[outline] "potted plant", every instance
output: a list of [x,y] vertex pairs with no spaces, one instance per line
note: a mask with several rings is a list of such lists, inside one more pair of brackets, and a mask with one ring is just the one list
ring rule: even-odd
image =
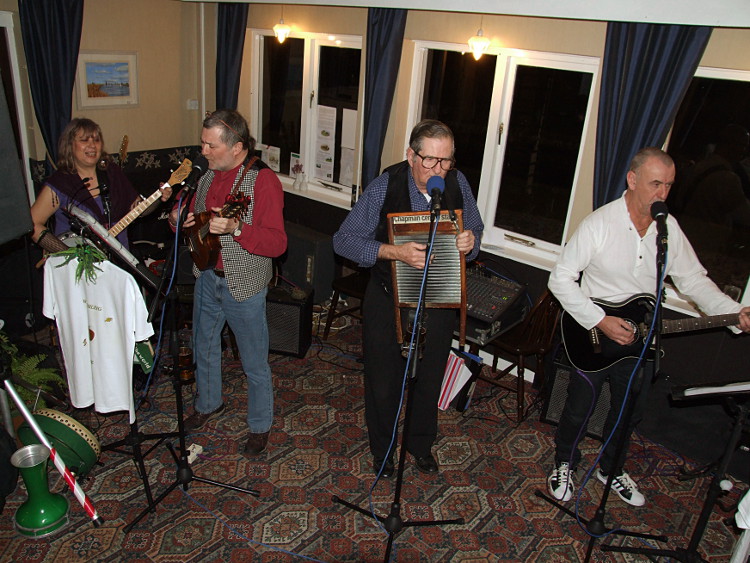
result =
[[65,382],[58,368],[43,365],[48,356],[44,354],[27,355],[20,352],[18,346],[11,342],[7,334],[0,329],[0,352],[4,369],[9,361],[11,380],[18,394],[27,405],[34,409],[47,407],[47,401],[56,402],[64,402],[58,397],[66,395],[63,391]]

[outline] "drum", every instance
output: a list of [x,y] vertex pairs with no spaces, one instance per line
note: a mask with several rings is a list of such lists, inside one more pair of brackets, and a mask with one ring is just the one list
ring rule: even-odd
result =
[[[62,459],[66,466],[78,477],[85,476],[93,467],[101,454],[101,446],[95,435],[74,419],[54,409],[39,409],[34,414],[37,423]],[[39,444],[40,440],[25,420],[19,427],[17,433],[19,438],[24,445]]]

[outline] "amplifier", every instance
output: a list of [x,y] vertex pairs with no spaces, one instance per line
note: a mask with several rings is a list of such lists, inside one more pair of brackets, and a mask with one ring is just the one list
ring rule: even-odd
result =
[[332,284],[336,269],[332,244],[332,237],[297,224],[286,221],[285,228],[288,237],[287,252],[278,260],[282,265],[282,276],[297,286],[312,291],[314,298],[321,302],[332,295]]
[[266,302],[269,337],[269,350],[273,353],[295,356],[300,358],[304,357],[311,344],[312,336],[312,317],[313,291],[275,287],[269,289]]
[[[568,383],[571,376],[577,376],[573,374],[570,367],[561,365],[556,362],[555,368],[545,379],[543,397],[543,406],[540,417],[540,421],[555,425],[559,423],[567,396]],[[593,412],[589,420],[586,435],[600,440],[604,439],[604,427],[610,408],[610,397],[609,382],[605,381]]]

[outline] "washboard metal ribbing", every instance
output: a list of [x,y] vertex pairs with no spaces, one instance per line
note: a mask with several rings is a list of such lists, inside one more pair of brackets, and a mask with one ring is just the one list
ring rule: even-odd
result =
[[[466,286],[465,259],[456,246],[456,237],[463,229],[462,210],[453,211],[455,219],[451,219],[451,212],[444,211],[440,213],[433,251],[433,258],[429,268],[424,306],[428,308],[452,308],[459,309],[459,344],[463,347],[465,340],[466,314]],[[397,338],[399,343],[403,342],[402,322],[400,308],[417,308],[423,275],[423,271],[412,267],[400,261],[394,260],[391,267]],[[430,229],[430,213],[426,212],[388,213],[388,231],[389,243],[398,245],[413,242],[428,244]]]

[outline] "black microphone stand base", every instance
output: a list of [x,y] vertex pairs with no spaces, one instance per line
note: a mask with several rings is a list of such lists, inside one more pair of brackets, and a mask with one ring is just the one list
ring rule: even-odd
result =
[[379,521],[388,533],[388,539],[384,558],[385,562],[389,561],[393,543],[395,536],[407,527],[459,524],[464,524],[464,518],[441,520],[404,521],[400,514],[401,505],[400,498],[407,450],[406,445],[409,426],[411,418],[414,377],[408,379],[406,406],[403,430],[397,470],[394,496],[389,514],[385,517],[346,501],[334,495],[331,501],[343,505],[364,515]]
[[122,529],[127,534],[149,512],[154,512],[157,505],[180,485],[186,492],[192,480],[252,495],[257,497],[261,494],[258,490],[244,488],[233,485],[196,476],[191,468],[186,447],[186,433],[183,420],[184,414],[182,395],[182,382],[173,372],[172,380],[175,392],[177,407],[178,430],[176,434],[179,438],[180,446],[180,455],[178,456],[172,444],[167,442],[166,446],[174,459],[176,467],[175,481],[160,495],[154,500],[149,502],[147,507],[131,522]]
[[[110,451],[126,455],[132,455],[135,464],[140,477],[143,482],[148,506],[147,510],[154,511],[154,503],[150,485],[144,461],[145,457],[167,438],[180,436],[178,432],[146,434],[138,430],[137,422],[133,422],[130,426],[130,432],[125,438],[102,446],[102,451]],[[148,440],[157,440],[147,451],[143,452],[141,448],[141,444]],[[125,447],[130,449],[121,449]]]
[[[589,520],[578,517],[576,512],[565,506],[553,498],[538,490],[534,494],[543,500],[556,507],[561,511],[578,520],[584,524],[590,536],[584,561],[589,561],[594,545],[596,539],[605,535],[616,535],[663,542],[669,541],[667,537],[663,535],[655,535],[630,531],[626,530],[607,528],[604,524],[604,516],[605,512],[602,506],[598,508],[593,518]],[[610,546],[602,545],[601,549],[606,552]]]
[[393,542],[397,534],[401,532],[404,528],[422,526],[438,526],[454,524],[464,524],[465,522],[463,518],[441,520],[419,521],[404,521],[400,515],[400,503],[396,502],[392,503],[389,515],[386,517],[375,514],[368,510],[342,499],[334,494],[332,501],[336,503],[341,504],[368,517],[377,519],[383,526],[388,533],[388,539],[384,561],[389,561]]
[[170,494],[175,489],[179,486],[183,486],[183,490],[187,491],[190,483],[195,481],[232,490],[243,493],[249,494],[256,497],[260,495],[259,491],[240,487],[217,481],[196,476],[193,471],[186,456],[178,457],[172,444],[166,444],[177,466],[175,481],[130,523],[123,528],[125,534],[129,533],[132,528],[149,512],[155,512],[156,506]]

